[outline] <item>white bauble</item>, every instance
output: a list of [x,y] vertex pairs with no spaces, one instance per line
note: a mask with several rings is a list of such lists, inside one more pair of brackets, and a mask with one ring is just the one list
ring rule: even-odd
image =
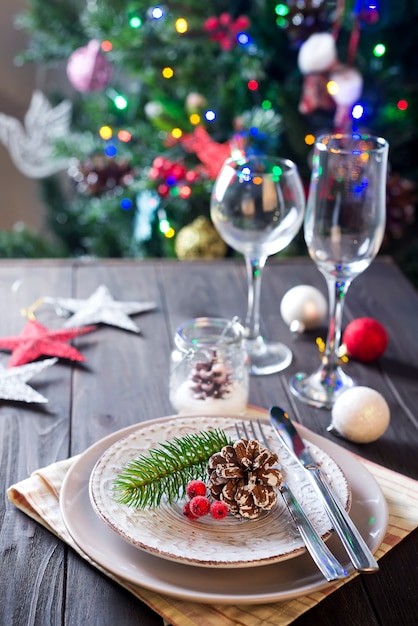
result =
[[319,73],[327,71],[337,62],[337,52],[334,37],[329,33],[322,33],[316,33],[312,35],[304,42],[300,48],[298,56],[298,67],[302,74]]
[[299,285],[286,292],[281,301],[280,308],[280,312],[283,319],[289,326],[292,331],[302,332],[306,329],[311,329],[319,326],[325,318],[327,314],[327,301],[323,294],[315,287],[308,285]]
[[390,410],[386,401],[382,395],[374,389],[363,386],[350,388],[337,398],[332,410],[332,421],[329,429],[331,432],[334,430],[343,437],[351,441],[358,443],[369,443],[374,441],[384,434],[390,423]]
[[351,106],[358,101],[361,95],[363,87],[363,80],[362,76],[358,70],[352,67],[346,66],[341,66],[330,73],[329,80],[333,85],[331,95],[337,105],[346,106]]
[[151,120],[160,116],[163,114],[163,108],[161,104],[157,101],[151,101],[147,103],[146,103],[144,107],[144,110],[147,117]]

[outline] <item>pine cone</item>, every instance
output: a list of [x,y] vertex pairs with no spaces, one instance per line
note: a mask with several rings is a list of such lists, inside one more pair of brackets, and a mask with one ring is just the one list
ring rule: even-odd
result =
[[228,506],[232,514],[251,519],[258,517],[263,510],[270,510],[275,504],[277,497],[276,488],[280,487],[283,479],[279,470],[272,467],[279,462],[277,455],[273,452],[263,447],[258,441],[241,439],[232,445],[225,446],[219,453],[212,455],[208,462],[207,471],[209,475],[208,487],[213,499],[224,501]]
[[194,398],[203,400],[209,397],[217,398],[221,399],[230,393],[230,387],[233,381],[233,373],[224,361],[220,360],[217,356],[216,351],[214,351],[211,360],[204,362],[197,362],[191,372],[191,388]]
[[113,191],[117,188],[125,187],[132,182],[134,173],[131,164],[125,159],[117,160],[100,155],[93,155],[84,162],[71,169],[71,176],[75,183],[77,191],[82,194],[90,196],[100,196],[105,193],[109,193]]

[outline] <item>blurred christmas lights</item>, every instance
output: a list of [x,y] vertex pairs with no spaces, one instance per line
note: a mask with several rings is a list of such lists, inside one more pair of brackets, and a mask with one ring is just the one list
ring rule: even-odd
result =
[[178,33],[182,34],[188,31],[188,24],[186,19],[182,18],[180,18],[176,20],[175,27]]
[[113,48],[113,44],[109,40],[105,40],[101,42],[101,49],[105,52],[110,52]]
[[153,19],[157,20],[161,19],[164,15],[163,9],[161,7],[157,6],[154,7],[150,9],[150,14]]
[[129,25],[134,29],[140,28],[142,24],[142,21],[140,17],[135,15],[131,17],[129,21]]
[[124,210],[128,210],[132,208],[132,201],[128,198],[123,198],[120,203],[121,208]]
[[128,105],[128,100],[120,93],[114,89],[109,87],[106,91],[106,95],[112,100],[115,106],[118,110],[123,110],[127,109]]
[[244,46],[249,45],[250,41],[251,41],[249,36],[245,33],[239,33],[237,36],[237,41],[240,45]]
[[108,126],[106,124],[99,129],[99,136],[104,140],[108,140],[112,137],[113,133],[112,129]]
[[282,16],[282,17],[286,16],[289,12],[289,7],[284,4],[277,4],[275,8],[275,12],[278,16]]
[[117,136],[119,140],[125,143],[129,142],[132,138],[132,136],[130,132],[122,129],[123,130],[119,130]]
[[376,44],[373,50],[373,52],[374,56],[379,57],[383,57],[386,52],[386,48],[384,44],[383,43],[379,43],[377,44]]
[[110,144],[111,145],[106,146],[104,150],[104,152],[108,157],[112,157],[116,156],[117,152],[117,148],[114,145]]
[[360,104],[355,104],[352,110],[352,117],[355,119],[361,119],[364,113],[364,107]]
[[200,115],[199,115],[195,113],[191,115],[190,114],[189,120],[192,125],[197,125],[200,123],[201,119]]
[[182,130],[179,128],[175,128],[171,131],[171,135],[176,139],[180,139],[183,134]]
[[160,232],[167,238],[171,238],[175,236],[175,231],[172,227],[167,217],[166,213],[164,209],[158,209],[159,228]]

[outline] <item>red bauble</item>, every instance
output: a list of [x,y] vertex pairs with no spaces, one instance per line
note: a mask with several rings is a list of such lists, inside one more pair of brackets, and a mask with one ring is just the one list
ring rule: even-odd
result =
[[373,318],[364,317],[354,320],[348,324],[343,334],[342,340],[345,345],[348,356],[363,362],[370,362],[375,360],[382,356],[386,349],[388,342],[388,335],[386,330],[383,325]]

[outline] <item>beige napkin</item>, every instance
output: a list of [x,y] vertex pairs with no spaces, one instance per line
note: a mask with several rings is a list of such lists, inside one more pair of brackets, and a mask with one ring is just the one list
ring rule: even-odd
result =
[[[164,596],[131,584],[118,578],[95,563],[79,549],[66,529],[60,513],[59,494],[64,476],[77,457],[73,457],[65,461],[58,462],[35,472],[28,478],[8,488],[8,496],[11,502],[60,538],[98,569],[127,589],[163,617],[169,624],[185,626],[233,626],[238,623],[244,626],[260,626],[266,623],[287,625],[357,574],[353,573],[351,577],[317,592],[294,599],[269,604],[233,606],[200,604]],[[379,559],[418,526],[418,482],[388,469],[357,457],[377,480],[386,498],[389,509],[389,523],[386,535],[375,556]]]

